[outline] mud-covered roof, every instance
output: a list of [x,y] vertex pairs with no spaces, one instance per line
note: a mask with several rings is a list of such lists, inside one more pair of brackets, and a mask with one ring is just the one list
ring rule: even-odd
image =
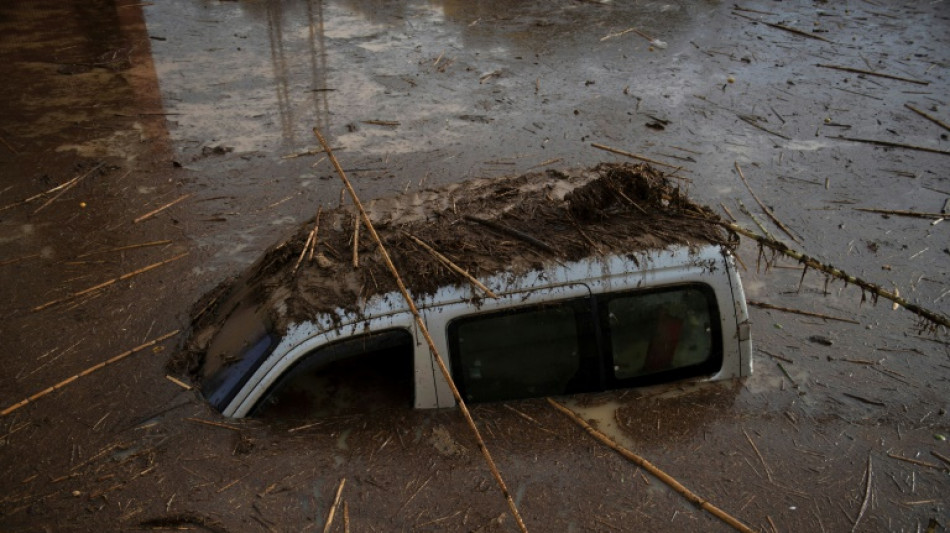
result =
[[[729,237],[721,227],[705,220],[719,218],[707,207],[691,202],[673,180],[646,164],[601,164],[593,168],[561,171],[552,170],[509,177],[475,179],[448,186],[368,202],[368,214],[409,290],[416,296],[433,293],[438,287],[468,282],[415,240],[422,241],[477,278],[504,272],[518,274],[541,269],[555,261],[573,261],[597,255],[624,254],[679,245],[729,244]],[[342,309],[355,311],[371,296],[397,291],[397,287],[369,233],[360,227],[355,266],[353,240],[359,214],[351,204],[323,212],[299,226],[289,238],[270,248],[240,279],[223,284],[196,306],[191,352],[200,352],[235,306],[251,298],[256,302],[257,312],[278,332],[288,324]],[[300,257],[310,238],[316,239],[315,249]]]

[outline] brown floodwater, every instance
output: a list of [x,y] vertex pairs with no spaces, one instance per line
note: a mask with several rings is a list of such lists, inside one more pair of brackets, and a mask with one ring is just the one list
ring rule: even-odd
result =
[[[944,315],[950,314],[950,225],[945,221],[857,211],[861,208],[940,213],[950,196],[947,129],[906,106],[949,123],[950,11],[945,3],[807,2],[696,3],[563,1],[554,2],[167,0],[161,2],[16,0],[0,4],[0,361],[0,404],[9,406],[166,333],[186,328],[203,294],[235,275],[318,210],[341,203],[341,185],[310,131],[316,126],[327,136],[364,200],[468,179],[626,160],[592,146],[595,142],[682,167],[690,197],[758,228],[746,208],[776,237],[792,240],[765,215],[735,171],[738,164],[754,193],[795,236],[795,247]],[[184,332],[66,384],[0,417],[0,529],[16,531],[188,528],[213,531],[322,530],[341,478],[346,480],[333,530],[392,531],[516,531],[514,522],[458,411],[415,412],[402,405],[296,423],[222,419],[197,394],[166,377],[166,366]],[[844,318],[836,321],[752,307],[755,373],[743,382],[581,396],[563,400],[612,437],[754,529],[766,531],[867,531],[937,531],[949,524],[950,346],[946,331],[924,332],[912,313],[864,300],[860,290],[778,259],[746,243],[739,249],[748,299]],[[727,531],[732,530],[590,436],[542,400],[475,406],[472,411],[530,531]],[[871,139],[930,149],[889,148],[844,138]]]

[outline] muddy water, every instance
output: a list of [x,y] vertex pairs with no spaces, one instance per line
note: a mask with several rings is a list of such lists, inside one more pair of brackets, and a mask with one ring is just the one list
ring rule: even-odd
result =
[[[593,141],[684,167],[690,192],[700,202],[725,205],[749,228],[756,225],[736,204],[739,199],[779,237],[733,170],[737,161],[756,193],[797,236],[807,252],[946,314],[950,311],[947,223],[853,211],[860,207],[939,212],[950,193],[944,154],[878,147],[837,137],[869,138],[948,150],[945,129],[905,108],[907,103],[947,123],[948,10],[944,2],[905,6],[865,2],[732,4],[568,2],[518,4],[486,2],[120,2],[13,1],[0,6],[0,209],[0,236],[1,398],[7,406],[183,324],[190,306],[207,290],[250,263],[262,250],[321,206],[339,203],[339,185],[321,154],[289,157],[316,148],[309,128],[324,129],[365,198],[455,180],[620,159],[590,146]],[[320,529],[341,477],[352,527],[365,530],[515,530],[458,413],[397,410],[292,427],[218,419],[197,397],[163,377],[171,342],[137,353],[0,418],[0,462],[4,470],[0,522],[10,530],[188,525],[226,531]],[[822,531],[859,530],[917,531],[948,523],[947,478],[935,453],[949,457],[947,337],[918,334],[908,312],[862,302],[860,292],[781,264],[756,272],[757,250],[741,248],[748,298],[855,320],[857,325],[753,308],[756,373],[733,389],[688,389],[670,397],[636,394],[580,399],[576,405],[605,404],[587,416],[689,487],[759,530]],[[540,400],[473,409],[531,530],[727,530],[594,441]],[[89,293],[78,292],[187,252],[188,256]],[[41,210],[54,193],[20,204],[102,164]],[[927,85],[817,66],[848,66],[922,81]],[[831,42],[807,38],[742,16],[809,31]],[[190,193],[190,197],[138,224],[131,221]],[[657,49],[630,27],[669,44]]]

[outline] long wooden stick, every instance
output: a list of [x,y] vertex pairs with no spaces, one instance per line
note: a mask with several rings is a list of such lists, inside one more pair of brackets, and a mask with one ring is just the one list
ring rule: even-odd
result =
[[854,320],[827,315],[823,314],[796,309],[778,306],[762,302],[747,300],[748,304],[758,308],[769,309],[789,313],[812,317],[855,324],[860,324],[860,322]]
[[120,276],[86,289],[72,293],[62,298],[57,299],[32,308],[30,312],[36,312],[47,308],[99,290],[119,282],[154,269],[187,256],[188,252],[176,256],[147,266]]
[[950,215],[943,213],[930,213],[905,210],[894,210],[878,208],[853,208],[853,210],[859,211],[907,217],[935,219],[946,218]]
[[[34,215],[49,205],[73,187],[83,179],[90,175],[104,166],[104,163],[99,163],[88,171],[47,192],[59,191],[57,194],[45,202],[34,211]],[[29,199],[24,202],[31,201]]]
[[945,130],[950,131],[950,125],[931,115],[910,105],[911,104],[905,104],[905,107],[911,110],[921,116],[931,121],[945,129]]
[[759,198],[753,190],[744,175],[737,161],[733,163],[741,179],[754,199],[760,207],[779,228],[795,242],[801,244],[801,242],[791,231],[787,226],[780,221],[770,208],[767,207]]
[[4,416],[18,409],[71,383],[76,380],[121,360],[135,353],[155,345],[172,337],[178,334],[179,330],[172,331],[102,362],[95,365],[75,375],[60,382],[0,411],[0,417]]
[[826,64],[815,64],[819,67],[838,70],[853,73],[869,75],[923,85],[929,85],[931,82],[914,79],[868,70],[849,67]]
[[745,533],[754,533],[752,529],[706,500],[695,494],[673,478],[645,459],[628,450],[594,428],[571,410],[551,398],[547,398],[548,402],[555,408],[567,416],[594,438],[617,452],[621,455],[644,469],[690,501],[718,518],[738,531]]
[[839,136],[830,138],[832,138],[854,142],[858,142],[886,147],[899,148],[920,151],[945,155],[950,155],[950,151],[916,145],[871,139],[858,138]]
[[870,453],[867,460],[866,481],[865,494],[858,514],[854,521],[851,531],[853,533],[857,530],[858,526],[866,511],[870,502],[871,497],[872,477],[872,465]]
[[171,207],[193,196],[193,192],[182,196],[168,203],[133,220],[133,224],[136,224],[146,220]]
[[456,402],[475,438],[479,448],[489,467],[494,478],[507,502],[512,515],[523,533],[527,533],[527,529],[523,521],[515,503],[467,407],[439,351],[434,342],[418,309],[409,294],[397,269],[351,184],[329,145],[316,127],[312,130],[323,147],[359,211],[364,224],[379,248],[382,257],[388,268],[393,275],[400,292],[409,307],[422,334],[442,374],[449,386]]
[[950,318],[912,303],[896,294],[877,285],[855,277],[831,265],[825,264],[818,260],[807,255],[792,249],[780,241],[764,237],[735,224],[719,220],[715,222],[734,232],[750,238],[762,245],[797,260],[808,268],[813,268],[831,276],[852,284],[895,303],[934,324],[950,328]]
[[591,143],[592,147],[620,155],[657,165],[672,168],[677,171],[685,169],[681,166],[678,166],[655,160],[636,154],[596,143]]
[[468,272],[437,251],[420,239],[410,234],[406,233],[404,234],[418,245],[427,251],[452,270],[466,278],[471,284],[475,286],[491,298],[499,298],[496,294],[478,280]]
[[323,533],[329,533],[332,525],[336,509],[339,503],[345,483],[346,479],[345,477],[341,479],[336,492],[334,500],[329,510],[328,514],[323,531]]

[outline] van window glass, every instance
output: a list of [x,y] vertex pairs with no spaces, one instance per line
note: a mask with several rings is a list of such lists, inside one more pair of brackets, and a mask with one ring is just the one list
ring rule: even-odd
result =
[[304,356],[275,383],[254,408],[252,416],[273,419],[287,419],[316,418],[374,411],[380,408],[402,407],[411,408],[414,386],[413,356],[414,342],[411,334],[404,330],[389,330],[357,336],[319,347]]
[[608,344],[612,358],[614,380],[623,380],[678,370],[692,369],[694,374],[718,369],[721,354],[715,347],[720,346],[719,319],[714,295],[709,287],[701,284],[656,291],[631,293],[604,298],[601,305],[606,311],[606,320],[602,320],[609,338]]
[[455,380],[467,401],[492,401],[563,394],[577,388],[576,378],[581,381],[585,373],[581,368],[582,326],[576,318],[579,306],[589,310],[585,303],[559,302],[456,320],[448,326]]

